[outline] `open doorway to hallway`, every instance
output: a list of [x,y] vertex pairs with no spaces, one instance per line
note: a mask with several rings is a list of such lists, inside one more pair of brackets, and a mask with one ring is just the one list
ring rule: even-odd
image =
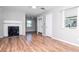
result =
[[37,32],[37,18],[33,16],[26,16],[25,25],[26,29],[26,33],[32,32],[30,33],[34,32]]
[[37,18],[33,16],[27,16],[26,14],[26,16],[25,20],[26,18],[25,23],[26,35],[27,38],[30,43],[32,41],[32,37],[34,33],[37,34]]

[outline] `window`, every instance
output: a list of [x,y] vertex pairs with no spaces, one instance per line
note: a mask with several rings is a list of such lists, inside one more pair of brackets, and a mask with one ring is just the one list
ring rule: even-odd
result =
[[27,20],[27,27],[32,27],[32,20]]
[[77,16],[72,16],[70,17],[66,17],[65,23],[65,27],[73,28],[77,27]]
[[65,27],[64,25],[65,28],[73,29],[77,28],[77,15],[78,11],[77,13],[77,8],[73,8],[65,10],[64,11],[64,23]]

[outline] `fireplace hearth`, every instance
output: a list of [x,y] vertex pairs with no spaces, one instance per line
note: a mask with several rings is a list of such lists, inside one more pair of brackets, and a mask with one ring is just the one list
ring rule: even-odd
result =
[[19,26],[8,26],[8,34],[9,38],[11,36],[19,36]]

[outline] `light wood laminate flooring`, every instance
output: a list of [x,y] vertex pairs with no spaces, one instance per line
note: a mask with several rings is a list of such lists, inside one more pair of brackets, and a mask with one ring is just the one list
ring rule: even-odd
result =
[[[58,41],[49,37],[46,37],[39,34],[38,35],[34,33],[33,34],[29,34],[28,36],[28,34],[25,36],[17,36],[9,37],[5,37],[0,39],[0,52],[72,52],[70,51],[75,52],[79,51],[79,47],[74,46],[63,42]],[[29,35],[30,38],[28,38]]]

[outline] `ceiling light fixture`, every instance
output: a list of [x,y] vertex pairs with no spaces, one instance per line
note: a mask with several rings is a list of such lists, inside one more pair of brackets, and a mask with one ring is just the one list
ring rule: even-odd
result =
[[32,6],[33,9],[37,8],[35,7],[37,6]]

